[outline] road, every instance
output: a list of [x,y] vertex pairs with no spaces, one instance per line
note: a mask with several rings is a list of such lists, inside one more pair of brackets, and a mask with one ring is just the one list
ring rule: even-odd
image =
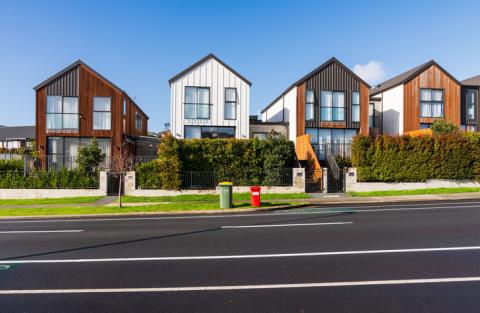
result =
[[210,312],[476,312],[480,312],[480,204],[480,200],[420,203],[329,206],[269,213],[182,217],[98,218],[0,221],[0,312]]

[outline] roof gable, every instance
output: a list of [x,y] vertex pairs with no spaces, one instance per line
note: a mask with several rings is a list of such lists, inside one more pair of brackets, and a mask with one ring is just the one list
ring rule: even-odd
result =
[[171,84],[175,81],[182,77],[196,68],[211,59],[215,60],[234,74],[250,86],[253,84],[243,76],[236,71],[220,59],[213,54],[211,53],[201,59],[185,69],[170,79],[168,80],[169,84]]
[[294,87],[300,85],[311,77],[322,71],[332,64],[334,63],[344,70],[353,77],[358,80],[369,88],[371,86],[336,58],[332,57],[324,63],[319,66],[298,80],[292,84],[286,89],[268,105],[260,112],[263,113],[283,96],[287,93]]
[[370,90],[370,96],[372,96],[395,87],[399,85],[408,83],[411,80],[419,75],[432,66],[435,66],[443,72],[449,77],[453,80],[459,85],[462,85],[457,79],[442,67],[438,63],[432,59],[432,60],[411,69],[388,80],[378,85],[373,89]]

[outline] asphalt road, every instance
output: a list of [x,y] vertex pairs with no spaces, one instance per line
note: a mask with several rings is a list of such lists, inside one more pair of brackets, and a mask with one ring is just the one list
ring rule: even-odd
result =
[[258,214],[182,217],[97,218],[0,221],[0,312],[210,312],[480,312],[480,204],[480,200],[399,204],[347,205]]

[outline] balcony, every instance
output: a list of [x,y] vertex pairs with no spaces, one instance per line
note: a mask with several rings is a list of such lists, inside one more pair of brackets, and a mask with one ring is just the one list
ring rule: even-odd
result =
[[321,160],[326,160],[326,157],[329,152],[334,156],[336,157],[338,156],[351,158],[351,148],[352,144],[350,143],[329,143],[327,144],[312,144],[318,159]]

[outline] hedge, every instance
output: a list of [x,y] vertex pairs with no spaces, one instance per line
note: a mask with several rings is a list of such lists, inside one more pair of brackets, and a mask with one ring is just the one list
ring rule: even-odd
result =
[[236,185],[250,185],[254,184],[275,185],[281,181],[283,169],[293,167],[295,159],[294,144],[283,137],[270,135],[267,140],[249,139],[200,139],[178,140],[170,136],[163,138],[159,148],[159,159],[148,163],[141,164],[136,166],[137,185],[141,188],[179,189],[181,185],[181,171],[206,171],[215,172],[217,181],[232,181]]
[[23,172],[24,167],[24,163],[22,159],[12,159],[8,160],[0,160],[0,175],[1,173],[1,172],[14,171]]
[[480,134],[457,132],[443,134],[426,135],[417,137],[407,136],[382,136],[376,137],[358,136],[354,138],[352,148],[352,165],[357,168],[357,181],[372,182],[423,182],[429,179],[457,179],[480,180]]
[[0,189],[51,189],[69,189],[92,188],[99,188],[99,176],[97,172],[86,172],[78,170],[69,170],[63,169],[59,171],[41,171],[30,173],[28,173],[25,177],[23,171],[18,171],[0,172]]

